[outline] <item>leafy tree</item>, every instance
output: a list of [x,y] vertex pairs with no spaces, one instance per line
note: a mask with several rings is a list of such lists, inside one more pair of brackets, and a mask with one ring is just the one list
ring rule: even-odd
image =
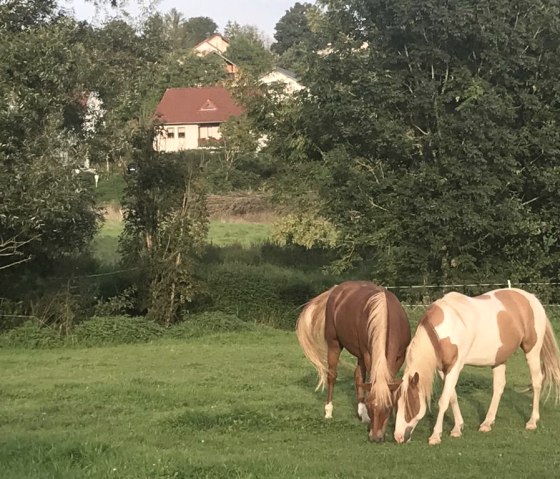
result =
[[227,51],[227,57],[247,73],[255,78],[271,70],[273,66],[274,57],[270,51],[265,45],[262,35],[255,26],[242,26],[235,22],[228,22],[225,29],[225,36],[230,40],[230,45]]
[[141,267],[145,282],[140,289],[150,316],[168,326],[180,317],[201,287],[198,264],[208,232],[208,216],[206,208],[205,188],[200,157],[183,152],[176,154],[162,154],[154,152],[152,146],[152,134],[139,138],[139,147],[135,153],[137,172],[128,176],[125,204],[125,229],[121,241],[125,262]]
[[210,17],[191,17],[183,23],[187,34],[187,47],[191,48],[218,31],[218,26]]
[[[33,258],[35,264],[40,261],[44,272],[56,261],[81,249],[90,241],[96,229],[97,215],[91,190],[73,170],[82,160],[68,155],[75,140],[73,117],[64,114],[77,100],[85,76],[80,66],[86,52],[78,37],[79,27],[55,9],[55,2],[8,2],[0,6],[0,19],[7,20],[0,24],[0,41],[3,46],[0,56],[0,102],[7,107],[0,110],[0,245],[12,244],[23,258]],[[0,257],[0,265],[5,265],[5,257]]]
[[174,51],[187,48],[188,42],[188,33],[185,27],[185,21],[182,13],[173,8],[164,16],[164,20],[166,40],[171,50]]
[[331,0],[322,2],[326,8],[321,34],[332,44],[329,52],[311,57],[303,103],[291,113],[292,122],[280,122],[278,144],[271,139],[271,147],[283,152],[288,189],[295,190],[299,178],[312,179],[322,212],[341,232],[341,246],[348,257],[367,259],[371,263],[372,275],[390,281],[450,281],[467,278],[523,278],[556,277],[559,257],[558,164],[560,140],[555,80],[560,72],[560,62],[550,39],[559,37],[558,6],[551,1],[509,3],[503,0],[482,4],[474,1],[455,3],[395,1]]
[[296,2],[280,19],[276,24],[274,37],[276,41],[272,46],[272,51],[280,55],[284,54],[289,49],[301,43],[307,42],[311,36],[311,30],[307,14],[311,10],[315,8],[312,4]]

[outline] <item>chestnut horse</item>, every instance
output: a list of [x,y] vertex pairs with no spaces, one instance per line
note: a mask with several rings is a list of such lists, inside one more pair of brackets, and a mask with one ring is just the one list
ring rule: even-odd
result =
[[[299,317],[296,328],[298,340],[306,356],[317,370],[319,377],[318,389],[327,385],[327,396],[325,408],[325,418],[331,418],[333,409],[332,401],[333,390],[337,375],[337,367],[342,349],[346,349],[359,360],[354,374],[359,417],[365,422],[370,422],[369,437],[371,441],[379,442],[384,440],[384,433],[393,405],[393,392],[399,384],[395,378],[404,360],[405,352],[411,337],[410,326],[405,312],[395,295],[374,283],[362,281],[348,281],[334,287],[314,298],[306,304]],[[366,373],[369,373],[370,384],[366,384]],[[364,400],[368,390],[370,391],[366,404]]]
[[493,367],[493,396],[485,419],[478,430],[485,433],[491,430],[505,385],[506,362],[519,347],[524,351],[531,375],[533,395],[532,413],[525,429],[536,429],[539,418],[539,402],[543,382],[554,387],[557,399],[560,395],[560,353],[550,322],[542,305],[534,295],[519,289],[500,289],[472,298],[456,292],[448,293],[441,299],[432,304],[420,322],[406,355],[406,365],[398,401],[394,438],[399,443],[408,441],[414,428],[426,413],[433,387],[433,378],[436,371],[445,379],[439,403],[438,416],[428,444],[439,444],[441,440],[443,417],[450,403],[455,424],[451,432],[452,438],[461,436],[463,420],[457,399],[455,388],[460,373],[464,365]]

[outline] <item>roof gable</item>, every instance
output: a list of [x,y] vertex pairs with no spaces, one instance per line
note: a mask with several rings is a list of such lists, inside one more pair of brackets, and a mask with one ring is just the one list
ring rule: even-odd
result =
[[244,112],[243,108],[236,104],[227,90],[219,85],[214,87],[182,88],[171,88],[166,90],[156,110],[156,119],[165,124],[187,124],[222,123],[232,117],[239,116]]

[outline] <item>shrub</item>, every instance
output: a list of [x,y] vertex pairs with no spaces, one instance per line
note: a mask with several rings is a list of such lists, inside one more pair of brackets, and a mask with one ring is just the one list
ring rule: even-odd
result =
[[211,309],[234,315],[245,321],[256,322],[287,329],[293,328],[301,306],[314,296],[327,289],[334,284],[333,279],[319,273],[311,274],[305,274],[299,271],[266,264],[258,266],[235,263],[227,264],[209,265],[206,271],[206,282],[208,286],[207,297],[207,303]]
[[186,316],[184,321],[168,329],[166,336],[173,338],[185,338],[198,337],[213,333],[224,332],[244,331],[254,329],[253,325],[243,321],[236,316],[218,311],[213,312],[207,312],[196,314]]
[[10,330],[0,335],[0,348],[47,348],[61,346],[63,343],[63,338],[59,335],[55,329],[49,326],[41,326],[35,321],[27,321],[20,326]]
[[99,346],[104,345],[146,342],[156,339],[163,336],[165,331],[163,327],[152,321],[139,317],[113,316],[115,317],[96,317],[81,323],[75,327],[70,339],[74,344],[88,346]]

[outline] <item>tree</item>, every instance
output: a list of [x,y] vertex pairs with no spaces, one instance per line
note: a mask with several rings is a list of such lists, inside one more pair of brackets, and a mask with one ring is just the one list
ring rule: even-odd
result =
[[218,26],[210,17],[191,17],[183,23],[187,34],[187,47],[192,48],[205,39],[217,32]]
[[74,171],[80,160],[69,155],[78,125],[74,123],[74,117],[65,115],[71,105],[76,104],[84,77],[81,65],[86,52],[79,38],[79,28],[74,21],[65,17],[57,10],[54,2],[8,2],[0,6],[0,18],[8,21],[0,24],[0,40],[3,46],[0,56],[0,102],[8,107],[0,109],[0,244],[11,244],[22,257],[41,263],[41,272],[45,272],[59,259],[75,253],[88,244],[96,230],[98,217],[92,191]]
[[135,153],[137,172],[127,177],[127,192],[125,202],[125,227],[121,242],[121,248],[126,262],[142,268],[144,294],[149,316],[167,326],[179,318],[201,287],[198,264],[208,232],[208,216],[206,208],[205,188],[200,157],[183,152],[176,154],[162,154],[154,152],[152,146],[153,133],[149,132],[138,138],[138,147]]
[[276,24],[274,37],[276,41],[272,46],[272,51],[280,55],[284,54],[289,49],[299,44],[308,41],[311,36],[311,31],[307,14],[311,10],[315,8],[312,4],[296,2],[280,19]]
[[531,278],[556,276],[560,250],[555,238],[560,231],[557,167],[560,143],[555,85],[560,63],[549,40],[560,35],[556,3],[549,1],[511,3],[499,0],[481,6],[478,2],[445,3],[397,1],[334,0],[322,2],[326,8],[322,34],[331,41],[330,53],[311,57],[304,103],[294,111],[291,126],[296,143],[283,139],[287,182],[292,190],[300,177],[307,179],[312,171],[321,211],[341,233],[341,246],[346,256],[370,261],[373,275],[389,281],[450,281],[467,278],[498,277]]
[[225,36],[230,40],[230,45],[227,51],[227,57],[247,73],[255,78],[271,70],[273,66],[273,55],[266,47],[262,35],[255,26],[242,26],[234,22],[228,22],[225,29]]
[[170,49],[173,51],[186,48],[188,43],[187,34],[185,27],[183,14],[178,11],[173,7],[164,17],[164,21],[166,37],[166,41]]

